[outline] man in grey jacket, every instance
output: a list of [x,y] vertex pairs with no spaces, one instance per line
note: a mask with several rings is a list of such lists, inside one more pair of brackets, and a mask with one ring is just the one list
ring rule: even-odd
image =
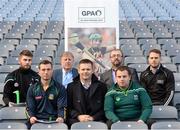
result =
[[[109,70],[100,75],[100,80],[105,83],[107,84],[108,89],[116,83],[115,76],[115,72],[117,68],[123,65],[123,61],[124,59],[122,50],[118,49],[113,49],[115,50],[112,50],[109,57],[110,57],[111,65],[112,63],[112,68]],[[132,80],[139,83],[139,81],[136,69],[132,68],[129,67],[130,72],[131,70],[132,76]]]

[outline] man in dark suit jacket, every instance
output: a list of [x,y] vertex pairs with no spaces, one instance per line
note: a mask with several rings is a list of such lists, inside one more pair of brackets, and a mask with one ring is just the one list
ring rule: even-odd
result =
[[[115,71],[119,66],[123,65],[123,59],[124,61],[123,54],[122,50],[118,49],[113,49],[115,50],[112,50],[110,54],[110,58],[112,66],[113,67],[109,70],[100,75],[100,80],[103,82],[107,84],[108,88],[108,89],[113,86],[116,82],[115,77]],[[132,76],[132,80],[139,83],[139,81],[136,69],[132,68],[129,67],[130,72],[131,70]]]
[[74,58],[73,54],[70,52],[64,52],[60,57],[60,63],[62,68],[60,69],[58,69],[54,70],[53,75],[53,79],[57,82],[61,84],[67,88],[67,84],[73,81],[73,77],[74,79],[78,74],[78,73],[77,69],[72,67],[73,66]]
[[72,83],[68,84],[67,90],[68,100],[67,114],[68,114],[67,118],[67,122],[69,126],[70,127],[73,123],[77,122],[96,121],[104,121],[106,120],[104,110],[104,98],[107,91],[107,89],[106,84],[103,83],[99,81],[97,77],[93,74],[94,70],[93,69],[93,62],[88,59],[84,59],[80,61],[78,69],[79,75],[80,76],[76,77]]

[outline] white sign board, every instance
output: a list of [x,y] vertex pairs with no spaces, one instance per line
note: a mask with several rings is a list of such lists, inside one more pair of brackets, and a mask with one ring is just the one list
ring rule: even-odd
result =
[[90,58],[91,60],[96,62],[97,64],[98,73],[101,73],[106,70],[110,68],[109,57],[108,53],[113,49],[115,48],[119,48],[119,19],[118,15],[119,9],[119,0],[66,0],[64,1],[65,7],[64,5],[65,13],[65,50],[71,51],[74,55],[76,61],[81,59],[84,58]]

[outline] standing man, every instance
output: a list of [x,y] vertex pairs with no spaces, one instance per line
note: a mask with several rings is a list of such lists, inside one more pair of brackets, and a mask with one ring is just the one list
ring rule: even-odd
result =
[[[109,57],[110,57],[111,65],[112,63],[112,68],[104,73],[102,75],[101,73],[100,80],[108,85],[108,88],[112,87],[116,82],[115,76],[115,72],[117,69],[119,67],[123,65],[123,61],[124,59],[122,50],[118,49],[115,49],[111,51]],[[136,69],[132,68],[129,67],[130,72],[131,70],[132,75],[131,79],[134,81],[139,83],[139,81]]]
[[16,70],[8,74],[5,80],[4,90],[3,95],[3,100],[6,106],[13,106],[14,103],[22,103],[26,102],[26,95],[29,87],[36,82],[39,81],[39,76],[36,72],[31,69],[32,59],[33,55],[32,54],[29,50],[23,50],[19,55],[19,62],[20,66],[19,69]]
[[53,75],[53,79],[59,83],[65,86],[65,88],[67,88],[67,84],[73,81],[73,77],[74,79],[78,74],[78,73],[77,69],[72,67],[73,66],[74,58],[73,54],[70,52],[64,52],[60,57],[60,63],[62,68],[60,69],[58,69],[54,70]]
[[31,125],[37,122],[38,118],[40,120],[47,120],[49,121],[54,120],[60,123],[64,122],[65,117],[64,115],[64,111],[66,107],[67,103],[67,98],[65,88],[61,85],[52,79],[53,67],[51,62],[47,60],[44,60],[40,62],[38,68],[39,68],[40,82],[37,83],[30,87],[27,94],[27,109],[29,120],[30,125]]
[[103,108],[104,104],[104,97],[107,91],[106,85],[98,80],[98,79],[93,73],[94,71],[93,66],[93,62],[88,59],[82,59],[79,63],[78,69],[79,75],[80,76],[76,77],[72,83],[68,84],[67,92],[68,98],[68,107],[67,111],[68,115],[68,124],[70,127],[73,123],[78,122],[97,121],[105,121],[105,116]]
[[162,65],[160,62],[161,58],[161,54],[160,50],[156,49],[151,49],[153,50],[150,50],[148,59],[149,65],[149,66],[146,70],[141,73],[140,77],[140,81],[143,87],[146,89],[152,100],[153,104],[160,105],[172,105],[172,101],[174,93],[175,86],[175,82],[173,72],[162,66]]

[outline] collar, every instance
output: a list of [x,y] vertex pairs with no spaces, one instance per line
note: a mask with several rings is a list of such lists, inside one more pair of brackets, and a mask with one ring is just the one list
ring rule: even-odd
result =
[[[54,84],[54,82],[51,78],[49,84],[49,85],[47,89],[47,90],[53,86]],[[40,83],[43,90],[43,85],[41,81]]]
[[26,74],[30,72],[31,70],[31,68],[27,69],[25,69],[21,67],[19,67],[19,71],[22,73]]
[[91,80],[89,83],[85,83],[81,81],[80,81],[82,85],[85,89],[88,89],[90,87],[91,83]]
[[68,73],[69,73],[73,70],[71,69],[68,71],[66,72],[63,68],[62,70],[63,74]]
[[[99,80],[98,79],[95,74],[92,74],[91,82],[95,82]],[[78,73],[78,77],[77,75],[73,80],[73,81],[78,82],[80,81],[80,75]]]
[[112,69],[112,73],[111,76],[112,74],[112,79],[115,85],[116,81],[115,71],[117,71]]
[[131,80],[128,87],[124,89],[121,87],[116,83],[114,86],[115,90],[125,91],[129,90],[132,84],[132,82]]
[[159,64],[159,65],[155,71],[154,73],[150,65],[149,69],[154,75],[157,71],[158,73],[159,68],[160,70],[161,64]]

